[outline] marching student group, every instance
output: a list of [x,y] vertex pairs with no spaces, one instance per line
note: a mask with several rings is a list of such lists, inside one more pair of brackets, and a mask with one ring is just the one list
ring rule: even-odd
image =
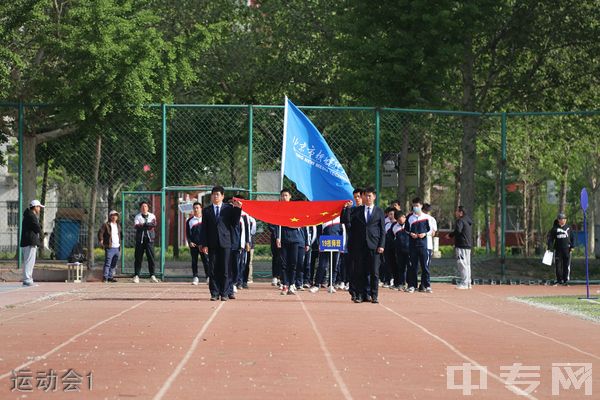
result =
[[[370,302],[377,303],[380,287],[411,293],[417,292],[432,293],[429,268],[433,249],[433,238],[437,232],[436,219],[430,215],[431,207],[418,198],[412,199],[412,209],[408,212],[401,211],[398,200],[384,210],[375,205],[376,194],[374,188],[354,189],[354,201],[348,201],[338,217],[321,225],[298,228],[270,225],[272,261],[272,285],[277,287],[282,295],[293,295],[298,291],[308,290],[313,294],[333,283],[329,291],[346,290],[354,303]],[[256,220],[241,209],[243,200],[235,199],[225,202],[224,187],[214,186],[211,192],[211,204],[203,208],[201,202],[194,203],[192,214],[185,222],[186,239],[190,248],[193,286],[199,284],[198,264],[202,262],[210,291],[211,301],[235,299],[238,291],[247,288],[252,281],[253,238],[256,233]],[[138,283],[144,253],[147,259],[151,282],[158,282],[154,273],[155,264],[153,251],[156,223],[156,216],[151,213],[147,202],[141,202],[139,214],[135,218],[136,239],[133,283]],[[462,207],[458,207],[455,213],[457,220],[454,231],[449,234],[455,241],[458,268],[461,278],[456,288],[471,289],[470,262],[472,223]],[[99,236],[101,244],[119,247],[118,212],[111,211],[108,222],[102,227]],[[334,235],[343,237],[343,250],[332,254],[319,253],[318,239],[322,235]],[[106,260],[104,268],[104,282],[116,281],[113,276],[118,254]],[[293,197],[289,189],[280,191],[280,201],[291,201]]]

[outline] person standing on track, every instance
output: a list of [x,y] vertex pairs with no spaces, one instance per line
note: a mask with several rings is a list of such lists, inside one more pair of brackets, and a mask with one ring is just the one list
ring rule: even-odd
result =
[[407,276],[408,293],[414,293],[417,286],[418,267],[420,262],[421,268],[421,278],[420,291],[428,293],[433,293],[430,285],[429,262],[429,254],[427,248],[427,242],[426,235],[430,230],[429,221],[425,214],[422,213],[422,203],[421,199],[417,197],[412,200],[412,213],[407,220],[407,230],[410,236],[410,257],[411,261],[409,270]]
[[[276,246],[278,248],[281,259],[281,278],[282,282],[281,295],[291,295],[295,294],[296,288],[295,282],[296,276],[296,268],[303,268],[303,255],[308,249],[308,240],[306,235],[306,231],[302,228],[294,228],[282,226],[275,226]],[[280,201],[290,202],[291,198],[291,193],[289,189],[283,188],[280,193]]]
[[460,281],[455,288],[460,289],[471,289],[471,259],[472,237],[472,227],[473,223],[471,219],[467,214],[463,206],[458,206],[455,212],[456,221],[454,231],[448,234],[448,237],[454,238],[455,244],[455,250],[458,270],[460,275]]
[[193,213],[186,221],[185,225],[186,229],[186,237],[190,251],[192,272],[193,276],[192,285],[199,285],[198,266],[198,258],[200,257],[203,265],[206,277],[208,277],[208,261],[206,255],[200,251],[202,219],[202,204],[196,201],[193,205]]
[[348,202],[342,213],[341,222],[350,224],[350,239],[348,247],[353,254],[355,265],[354,277],[356,294],[352,296],[355,303],[361,303],[368,298],[367,285],[370,284],[370,295],[372,303],[378,303],[379,268],[385,244],[385,216],[383,211],[374,204],[376,197],[374,188],[366,188],[364,192],[364,205],[356,208],[350,208],[354,203]]
[[232,205],[224,203],[224,188],[221,186],[214,186],[211,191],[211,204],[203,209],[203,218],[201,240],[202,252],[208,256],[209,264],[209,287],[211,295],[210,301],[215,301],[220,299],[225,302],[228,298],[235,299],[234,293],[229,293],[229,272],[231,256],[231,249],[233,241],[232,232],[240,224],[242,202],[235,200],[232,201]]
[[39,220],[41,209],[45,207],[37,200],[33,200],[25,211],[23,215],[21,239],[20,240],[20,246],[23,250],[23,286],[31,286],[34,284],[33,277],[33,271],[36,260],[37,250],[38,246],[42,245],[41,238],[41,226]]
[[[433,238],[436,234],[438,229],[436,220],[431,214],[432,208],[430,204],[426,203],[422,206],[422,211],[428,220],[429,225],[430,229],[427,233],[426,237],[427,243],[427,248],[428,256],[427,260],[428,264],[426,269],[430,274],[431,261],[433,254]],[[419,288],[422,290],[422,286]],[[423,276],[422,279],[423,282]]]
[[405,291],[406,275],[410,264],[409,243],[410,237],[408,231],[406,231],[406,217],[405,213],[397,209],[394,214],[397,224],[393,227],[394,241],[394,245],[396,257],[396,269],[394,273],[394,289],[401,291]]
[[135,216],[134,223],[136,233],[135,238],[135,254],[134,267],[135,271],[133,279],[133,283],[139,283],[139,277],[141,270],[142,261],[144,253],[146,254],[150,276],[150,281],[154,283],[159,282],[155,276],[155,257],[154,250],[155,230],[157,223],[155,215],[149,211],[149,203],[143,200],[139,205],[140,212]]
[[563,213],[559,213],[557,217],[557,222],[548,234],[548,250],[554,250],[556,280],[555,285],[562,285],[567,286],[570,278],[570,269],[571,253],[574,247],[574,235],[571,229],[567,224],[567,216]]
[[109,212],[109,219],[101,227],[98,233],[99,244],[105,249],[105,258],[103,270],[103,282],[118,282],[114,277],[116,266],[120,256],[120,247],[122,240],[122,236],[121,227],[119,223],[119,214],[115,209]]

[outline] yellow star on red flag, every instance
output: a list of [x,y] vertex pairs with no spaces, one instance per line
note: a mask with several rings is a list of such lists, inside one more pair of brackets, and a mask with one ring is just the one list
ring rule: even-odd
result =
[[274,201],[250,200],[243,200],[243,210],[253,217],[269,224],[286,226],[291,227],[298,227],[309,226],[321,223],[323,219],[330,220],[340,215],[342,209],[349,200],[325,201],[294,201],[290,202]]

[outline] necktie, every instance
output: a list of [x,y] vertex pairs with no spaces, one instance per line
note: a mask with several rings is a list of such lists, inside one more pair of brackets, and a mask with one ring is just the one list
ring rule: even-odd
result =
[[215,215],[217,219],[219,218],[220,214],[220,207],[218,206],[216,206],[216,210]]
[[369,207],[367,207],[367,222],[369,222],[371,217],[371,208]]

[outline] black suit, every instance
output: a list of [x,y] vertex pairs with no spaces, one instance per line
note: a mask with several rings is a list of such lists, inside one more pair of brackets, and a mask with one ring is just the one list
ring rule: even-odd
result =
[[370,281],[371,295],[376,299],[378,295],[379,268],[381,257],[377,252],[377,248],[384,248],[385,244],[385,220],[384,211],[373,205],[369,222],[365,218],[365,206],[360,206],[351,209],[346,207],[342,212],[341,221],[343,223],[350,224],[348,249],[354,260],[355,270],[353,274],[354,288],[356,296],[363,298],[367,295],[366,290],[369,279],[369,274],[371,277]]
[[228,296],[229,276],[228,270],[230,261],[232,240],[232,231],[239,225],[241,213],[241,208],[236,207],[223,203],[220,208],[218,219],[215,214],[214,205],[212,204],[203,209],[203,219],[201,235],[201,247],[208,247],[209,252],[208,256],[209,264],[208,270],[209,274],[209,286],[212,297],[221,296]]

